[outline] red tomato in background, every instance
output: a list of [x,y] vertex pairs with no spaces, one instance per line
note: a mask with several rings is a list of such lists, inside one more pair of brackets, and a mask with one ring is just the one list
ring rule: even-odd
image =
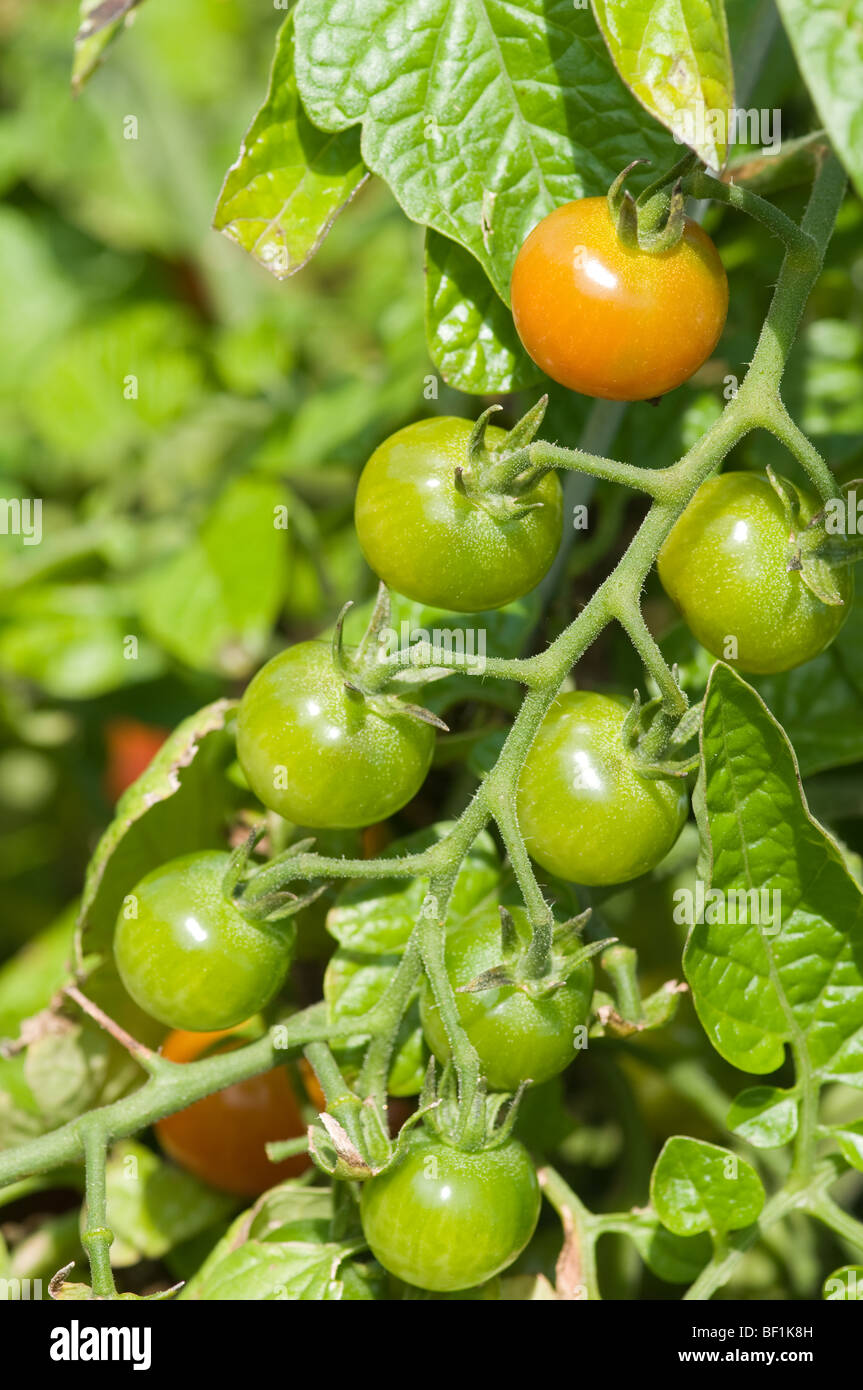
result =
[[[266,1157],[265,1143],[302,1136],[306,1128],[295,1092],[286,1069],[281,1065],[268,1072],[231,1085],[156,1123],[155,1129],[161,1146],[166,1154],[194,1176],[223,1191],[241,1196],[257,1196],[279,1182],[298,1175],[309,1167],[310,1160],[304,1153],[274,1164]],[[216,1032],[171,1031],[162,1046],[161,1054],[172,1061],[184,1063],[244,1045],[245,1037],[215,1047],[212,1045],[239,1032],[237,1028]],[[325,1102],[312,1072],[301,1064],[308,1094],[319,1109]]]
[[105,728],[105,739],[107,754],[107,765],[105,777],[105,790],[112,803],[143,773],[168,736],[168,730],[157,726],[152,726],[131,718],[116,718],[108,721]]

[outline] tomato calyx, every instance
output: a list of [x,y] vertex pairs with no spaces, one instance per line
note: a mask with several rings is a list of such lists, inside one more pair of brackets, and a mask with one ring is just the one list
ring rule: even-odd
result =
[[[265,832],[265,827],[256,827],[233,853],[222,881],[222,894],[249,922],[284,922],[309,906],[332,886],[325,881],[301,894],[284,889],[255,896],[253,891],[255,868],[251,856]],[[279,864],[311,849],[315,842],[313,837],[293,842],[278,858]],[[294,923],[290,923],[290,931],[295,931]],[[278,861],[271,859],[269,868]]]
[[625,181],[633,169],[642,164],[649,165],[650,160],[638,158],[630,162],[612,182],[607,195],[609,212],[621,244],[632,250],[660,254],[673,249],[681,240],[686,226],[684,177],[700,165],[695,155],[688,154],[672,168],[662,175],[636,198],[625,188]]
[[591,908],[562,924],[557,924],[553,929],[550,967],[547,973],[538,978],[531,971],[530,948],[522,940],[512,915],[505,906],[500,906],[501,936],[501,963],[482,972],[474,979],[456,989],[456,993],[478,993],[499,988],[516,988],[535,1001],[548,998],[565,985],[571,976],[589,959],[610,945],[609,938],[584,945],[581,934],[591,915]]
[[[353,604],[350,600],[342,608],[336,620],[332,641],[333,662],[342,679],[347,696],[362,703],[365,709],[383,719],[401,716],[429,725],[447,734],[450,727],[435,714],[423,706],[406,700],[396,687],[404,682],[404,673],[400,673],[401,681],[391,680],[380,686],[381,669],[382,635],[391,630],[391,606],[387,587],[381,582],[375,606],[360,645],[352,649],[345,646],[343,632],[345,619]],[[437,672],[411,672],[425,684],[436,678]],[[448,670],[441,670],[441,676],[449,674]]]
[[[789,528],[787,570],[799,573],[801,580],[815,597],[827,606],[843,606],[844,600],[834,576],[836,571],[848,567],[863,558],[863,536],[856,534],[856,491],[862,480],[855,480],[842,487],[840,496],[827,502],[807,520],[804,515],[799,492],[791,483],[768,466],[767,471],[768,478],[782,505],[785,518]],[[853,534],[848,522],[851,509],[855,513]]]
[[[671,714],[662,696],[642,703],[640,692],[636,688],[633,693],[633,701],[626,715],[621,731],[621,740],[640,775],[653,781],[672,777],[685,778],[698,765],[698,752],[686,752],[687,746],[698,733],[702,711],[701,704],[691,705],[682,716]],[[676,665],[671,669],[674,682],[678,685],[678,669]]]
[[456,466],[454,478],[455,486],[460,494],[498,520],[513,521],[542,506],[542,502],[526,502],[525,496],[548,470],[532,465],[530,449],[543,420],[549,398],[545,394],[507,433],[505,443],[492,449],[487,443],[486,432],[491,416],[503,408],[499,405],[492,405],[479,416],[473,427],[468,444],[466,464]]
[[501,1147],[510,1139],[521,1099],[528,1082],[522,1082],[515,1093],[501,1092],[489,1093],[482,1078],[468,1101],[461,1096],[458,1077],[452,1062],[445,1062],[438,1081],[435,1061],[431,1058],[419,1102],[425,1127],[450,1147],[473,1153]]

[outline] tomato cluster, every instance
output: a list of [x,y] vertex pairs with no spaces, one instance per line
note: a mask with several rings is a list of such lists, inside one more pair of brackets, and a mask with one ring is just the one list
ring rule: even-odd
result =
[[[657,255],[620,242],[605,199],[587,198],[558,209],[530,233],[515,262],[511,296],[516,327],[528,352],[553,379],[592,396],[635,400],[658,396],[689,377],[713,350],[724,325],[728,295],[726,276],[710,238],[689,220],[677,245]],[[526,473],[507,495],[493,462],[507,459],[507,433],[486,426],[481,452],[469,421],[438,417],[408,425],[376,448],[359,479],[354,516],[361,549],[376,574],[395,592],[432,608],[471,613],[497,608],[530,592],[550,569],[562,535],[562,493],[556,473]],[[244,693],[237,716],[237,752],[248,787],[270,812],[297,826],[344,832],[383,822],[416,796],[432,764],[435,735],[421,711],[367,677],[367,652],[342,647],[340,629],[335,644],[307,640],[280,652],[259,671]],[[135,1002],[172,1029],[163,1056],[182,1063],[242,1044],[238,1024],[263,1009],[283,985],[291,958],[294,926],[249,919],[233,897],[230,856],[215,850],[175,860],[147,874],[123,903],[113,944],[118,971]],[[626,883],[652,870],[674,845],[689,811],[685,780],[645,768],[634,750],[626,701],[579,689],[551,700],[520,771],[515,808],[526,847],[538,865],[559,880],[600,887]],[[843,605],[826,607],[788,564],[788,525],[779,490],[747,473],[706,481],[677,522],[659,555],[659,577],[701,643],[746,671],[780,672],[821,652],[841,625],[851,593],[850,578],[838,579]],[[510,1265],[532,1237],[541,1202],[535,1169],[523,1145],[511,1138],[461,1144],[422,1125],[400,1145],[394,1161],[363,1183],[359,1209],[368,1246],[387,1271],[410,1284],[443,1294],[480,1285]],[[513,975],[501,964],[501,923],[495,902],[448,926],[444,958],[459,1020],[490,1089],[509,1093],[553,1078],[573,1062],[590,1018],[594,968],[581,957],[548,987],[517,972],[532,944],[527,912],[517,904],[503,914]],[[265,1142],[303,1134],[302,1108],[284,1067],[221,1090],[156,1125],[164,1151],[202,1179],[229,1192],[250,1196],[307,1166],[305,1154],[273,1166],[266,1157]],[[452,1040],[429,980],[423,980],[419,1003],[425,1041],[441,1063],[450,1062]],[[802,525],[816,512],[815,500],[799,493]]]

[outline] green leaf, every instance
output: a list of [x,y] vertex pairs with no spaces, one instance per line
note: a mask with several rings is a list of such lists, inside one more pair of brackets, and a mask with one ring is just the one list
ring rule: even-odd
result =
[[[815,1078],[863,1086],[863,894],[845,866],[839,847],[810,815],[802,794],[795,757],[784,733],[754,690],[724,664],[716,663],[705,696],[702,731],[702,794],[697,809],[711,886],[719,892],[721,909],[692,926],[683,961],[699,1017],[717,1052],[746,1073],[768,1073],[783,1063],[788,1042],[805,1049]],[[757,892],[760,923],[707,919],[738,917],[737,905],[728,893],[748,894]],[[753,898],[747,897],[745,915],[755,918]],[[780,907],[781,930],[774,929],[774,910]]]
[[746,1089],[736,1097],[731,1106],[726,1123],[730,1131],[738,1135],[756,1147],[766,1149],[777,1148],[789,1143],[797,1132],[798,1122],[797,1102],[796,1098],[777,1088],[765,1086]]
[[863,1119],[833,1126],[830,1132],[837,1142],[843,1156],[851,1167],[863,1173]]
[[97,949],[108,945],[123,898],[148,871],[169,859],[200,849],[220,846],[230,790],[223,774],[233,752],[233,740],[226,730],[227,720],[232,719],[236,703],[220,699],[182,722],[164,744],[141,777],[127,789],[117,804],[115,817],[101,837],[88,866],[78,923],[78,933],[82,951]]
[[150,641],[138,637],[134,660],[127,657],[129,635],[136,635],[137,620],[131,595],[121,584],[80,583],[35,585],[4,594],[0,624],[0,664],[7,672],[33,682],[53,698],[69,700],[92,699],[128,685],[153,679],[163,672],[164,658]]
[[794,670],[776,676],[755,678],[754,684],[786,732],[794,748],[802,774],[807,777],[816,772],[857,762],[863,760],[863,702],[859,696],[863,685],[863,602],[853,604],[847,620],[836,639],[824,653]]
[[667,1140],[654,1167],[651,1179],[651,1201],[662,1223],[676,1236],[693,1236],[705,1231],[719,1234],[749,1226],[756,1220],[764,1204],[765,1194],[760,1178],[752,1166],[728,1150],[702,1141],[676,1136]]
[[107,1195],[111,1226],[116,1238],[112,1251],[112,1265],[133,1265],[143,1258],[159,1259],[175,1245],[197,1235],[228,1216],[235,1208],[236,1200],[215,1191],[178,1167],[164,1161],[150,1149],[134,1140],[128,1139],[115,1145],[111,1151],[106,1168]]
[[[344,948],[360,954],[402,953],[424,903],[428,885],[426,878],[410,878],[352,882],[342,890],[327,916],[327,930]],[[494,842],[486,831],[476,840],[460,866],[450,903],[450,916],[453,920],[466,916],[495,893],[499,882],[500,866]],[[391,843],[385,851],[388,859],[419,852],[438,842],[452,828],[450,823],[442,822]]]
[[777,0],[779,11],[790,39],[800,70],[834,146],[859,191],[863,191],[863,98],[863,0],[845,0],[840,4],[835,0]]
[[727,117],[734,104],[734,84],[724,0],[592,0],[595,15],[619,74],[646,109],[675,134],[676,139],[693,149],[707,165],[718,172],[727,159],[729,140]]
[[591,14],[564,0],[368,0],[360,7],[341,0],[300,0],[296,10],[296,70],[301,99],[314,124],[334,132],[362,123],[362,153],[368,167],[387,181],[408,216],[461,244],[479,261],[502,298],[507,299],[514,256],[530,229],[557,205],[581,195],[603,191],[631,156],[632,148],[665,161],[674,149],[672,141],[645,116],[617,76]]
[[293,15],[288,16],[278,35],[267,97],[246,135],[237,160],[227,174],[215,212],[214,226],[241,246],[279,280],[298,272],[315,252],[338,214],[355,194],[367,176],[361,157],[358,131],[352,129],[334,134],[317,131],[305,114],[298,98],[294,69]]
[[635,1245],[648,1268],[665,1282],[672,1284],[691,1284],[712,1257],[712,1243],[705,1232],[690,1236],[675,1235],[650,1214],[636,1216],[627,1225],[627,1233]]
[[52,923],[26,944],[0,968],[0,1038],[16,1038],[22,1021],[47,1007],[54,994],[68,979],[68,965],[72,957],[77,908],[74,903]]
[[[339,948],[331,958],[325,973],[323,990],[331,1022],[361,1016],[381,1001],[391,984],[399,963],[399,957],[394,955],[368,956]],[[424,1040],[417,998],[413,997],[401,1020],[392,1053],[387,1091],[394,1096],[415,1096],[422,1090],[429,1054]],[[355,1045],[349,1038],[344,1045],[333,1043],[333,1049],[347,1071],[359,1070],[363,1049],[360,1039]]]
[[77,95],[103,58],[105,49],[133,19],[133,11],[142,0],[81,0],[81,21],[75,38],[72,77],[72,89]]
[[220,494],[195,541],[142,577],[137,591],[141,619],[152,639],[193,668],[238,678],[248,675],[264,656],[284,596],[287,576],[286,528],[276,524],[279,508],[284,506],[284,489],[277,482],[254,476],[240,476]]
[[360,1250],[359,1245],[327,1240],[327,1229],[332,1209],[332,1195],[329,1189],[304,1188],[287,1183],[266,1193],[251,1209],[238,1217],[182,1291],[181,1300],[320,1300],[366,1300],[385,1296],[379,1266],[356,1263],[350,1258]]
[[425,265],[425,320],[429,352],[444,381],[449,385],[468,394],[504,393],[523,389],[542,381],[543,375],[522,348],[510,313],[476,259],[457,243],[429,229],[426,238]]

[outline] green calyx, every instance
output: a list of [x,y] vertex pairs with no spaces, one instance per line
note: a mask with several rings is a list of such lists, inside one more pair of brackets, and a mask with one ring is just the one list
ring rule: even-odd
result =
[[499,909],[501,924],[501,962],[458,989],[456,993],[476,993],[498,988],[516,988],[535,1000],[547,998],[566,984],[568,979],[590,958],[609,945],[608,939],[584,945],[581,934],[591,915],[590,909],[564,923],[556,925],[553,930],[550,969],[540,979],[531,973],[529,945],[523,942],[511,913],[502,905]]
[[460,1094],[457,1075],[451,1063],[445,1063],[438,1082],[434,1059],[431,1058],[420,1100],[420,1110],[427,1129],[448,1145],[466,1152],[475,1152],[500,1147],[510,1138],[525,1085],[521,1086],[514,1096],[500,1092],[489,1094],[483,1081],[478,1082],[468,1103]]
[[[701,704],[689,707],[682,716],[670,710],[667,701],[661,696],[643,703],[638,689],[633,691],[633,702],[628,711],[621,732],[621,740],[641,776],[654,780],[672,777],[684,778],[698,765],[698,751],[687,751],[687,747],[697,735],[701,718]],[[672,678],[679,691],[677,666],[672,669]]]
[[821,602],[829,606],[841,606],[845,601],[835,579],[835,573],[854,564],[863,557],[863,536],[856,533],[856,490],[861,484],[859,479],[844,486],[840,496],[832,499],[813,515],[806,518],[797,487],[767,467],[768,479],[781,502],[789,531],[787,569],[799,573],[802,582]]
[[[252,861],[253,852],[265,832],[262,826],[252,831],[244,843],[233,852],[222,882],[222,891],[226,899],[250,922],[280,922],[296,915],[327,891],[329,884],[325,881],[300,895],[286,889],[265,894],[258,898],[247,894],[254,881],[255,866]],[[293,843],[279,858],[285,861],[312,848],[314,840],[310,838]]]
[[607,196],[609,211],[621,243],[630,249],[659,254],[669,251],[681,241],[685,227],[685,196],[683,180],[698,164],[696,156],[689,154],[635,198],[624,186],[629,173],[639,165],[651,162],[642,158],[636,159],[623,169],[609,188]]
[[544,504],[538,501],[527,501],[526,496],[547,470],[531,464],[530,448],[544,417],[549,397],[543,396],[507,434],[505,442],[498,447],[489,448],[486,432],[491,416],[503,408],[495,404],[483,412],[474,424],[468,444],[466,463],[455,469],[455,487],[463,496],[498,520],[516,520]]
[[[380,584],[375,607],[360,645],[353,650],[345,646],[343,638],[344,620],[353,605],[350,601],[344,605],[336,620],[332,641],[333,663],[342,678],[347,696],[362,702],[367,710],[383,718],[390,718],[400,715],[431,725],[444,733],[450,732],[448,726],[436,715],[421,705],[407,701],[392,686],[406,682],[403,672],[398,682],[392,682],[380,688],[380,655],[383,632],[391,627],[391,608],[388,590],[384,584]],[[435,678],[434,671],[417,673],[424,684]]]

